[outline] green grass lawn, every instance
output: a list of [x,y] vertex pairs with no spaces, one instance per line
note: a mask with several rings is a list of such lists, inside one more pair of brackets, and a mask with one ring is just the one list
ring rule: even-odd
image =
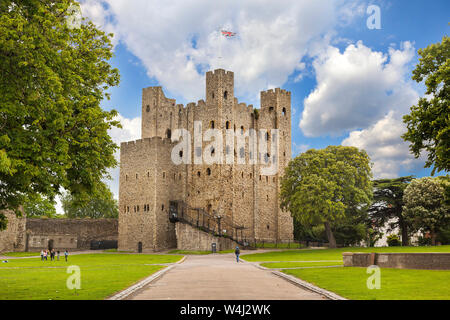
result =
[[303,267],[307,267],[328,266],[334,266],[343,265],[343,261],[329,261],[315,262],[311,261],[313,262],[283,262],[265,263],[261,263],[261,266],[268,268],[288,268]]
[[[59,300],[63,299],[68,300],[80,299],[93,300],[103,299],[164,268],[164,266],[153,264],[160,264],[177,262],[183,256],[153,255],[141,254],[137,255],[125,254],[85,254],[69,256],[67,263],[62,256],[59,261],[42,261],[38,258],[20,259],[12,259],[7,263],[0,263],[0,300]],[[71,274],[66,273],[67,267],[73,265],[79,266],[81,271],[81,290],[69,290],[66,286],[66,281]]]
[[[190,255],[203,255],[212,254],[212,251],[197,251],[179,250],[172,250],[167,253],[171,254],[175,254]],[[227,250],[217,251],[216,253],[222,254],[229,253],[234,253],[234,249],[230,249],[232,250]]]
[[10,257],[23,257],[36,256],[40,256],[40,252],[6,252],[8,253],[4,253],[0,254],[0,255]]
[[381,269],[381,289],[368,289],[366,284],[367,280],[370,275],[366,273],[366,268],[346,267],[344,268],[293,269],[282,271],[288,274],[292,275],[320,287],[336,293],[348,299],[361,300],[445,300],[450,299],[450,271],[424,270],[392,269]]
[[450,245],[438,246],[430,247],[432,246],[416,247],[394,247],[358,248],[353,247],[332,249],[311,249],[287,250],[263,253],[250,254],[246,254],[241,257],[245,260],[252,262],[265,261],[263,262],[276,261],[297,261],[342,260],[342,253],[345,252],[450,252]]
[[308,249],[281,251],[242,255],[243,260],[254,262],[265,262],[260,265],[270,268],[288,268],[312,266],[317,266],[317,268],[305,269],[296,269],[282,270],[287,274],[289,274],[350,299],[368,300],[377,299],[387,299],[391,300],[402,299],[408,300],[413,299],[450,299],[450,271],[422,270],[394,269],[381,269],[381,289],[368,290],[366,282],[369,276],[366,272],[366,268],[321,268],[319,266],[342,265],[342,252],[450,252],[450,246],[446,246],[406,247],[357,248],[319,249]]
[[303,247],[301,244],[297,243],[257,243],[256,246],[259,249],[298,249]]

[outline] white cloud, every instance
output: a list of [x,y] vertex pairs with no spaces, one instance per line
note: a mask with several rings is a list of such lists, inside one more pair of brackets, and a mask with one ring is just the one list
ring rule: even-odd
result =
[[354,146],[367,151],[373,163],[373,170],[374,178],[390,178],[397,177],[400,170],[413,171],[424,166],[424,159],[416,159],[410,154],[408,144],[400,136],[407,130],[401,119],[397,119],[394,111],[391,111],[383,118],[373,125],[366,129],[352,132],[341,144],[345,146]]
[[306,152],[309,148],[310,150],[310,146],[306,144],[298,144],[294,142],[293,141],[292,150],[292,157],[295,157],[300,154]]
[[[353,1],[339,0],[290,0],[274,1],[270,0],[222,1],[198,0],[194,1],[172,0],[165,1],[153,0],[136,0],[132,1],[120,0],[84,0],[82,13],[109,30],[114,29],[117,39],[127,46],[129,50],[141,60],[149,76],[155,79],[170,92],[186,99],[196,101],[204,96],[204,71],[220,67],[234,71],[237,95],[255,100],[259,91],[268,86],[268,78],[272,86],[281,86],[295,70],[302,70],[301,58],[307,53],[309,43],[322,37],[343,21],[347,23],[360,14],[360,9]],[[237,37],[230,39],[221,38],[218,31],[222,28],[237,32]],[[219,51],[223,58],[218,62]]]
[[407,42],[403,43],[401,49],[397,50],[390,48],[387,54],[372,50],[359,41],[356,45],[351,44],[341,53],[338,48],[331,46],[319,53],[313,63],[317,81],[317,88],[304,100],[304,109],[300,123],[300,127],[306,136],[335,135],[340,135],[348,131],[366,127],[374,124],[391,110],[396,110],[399,114],[407,112],[412,104],[417,101],[418,95],[412,88],[411,83],[405,80],[409,75],[408,65],[414,56],[414,49],[411,43]]
[[[119,120],[122,125],[122,129],[116,128],[111,129],[108,133],[112,138],[114,142],[120,146],[121,142],[133,141],[141,138],[141,118],[128,119],[119,114],[115,120]],[[110,188],[114,195],[116,199],[118,199],[119,189],[119,178],[120,170],[119,166],[109,171],[112,179],[105,181]],[[120,155],[120,150],[115,153],[116,160],[119,161]]]

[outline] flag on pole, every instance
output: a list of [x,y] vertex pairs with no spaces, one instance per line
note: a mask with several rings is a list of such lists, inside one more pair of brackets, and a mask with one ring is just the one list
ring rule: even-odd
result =
[[232,37],[236,35],[236,33],[228,31],[222,30],[221,32],[223,36],[228,38]]

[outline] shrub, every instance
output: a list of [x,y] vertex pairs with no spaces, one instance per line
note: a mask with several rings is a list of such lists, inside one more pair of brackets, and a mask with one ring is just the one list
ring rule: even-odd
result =
[[399,239],[398,235],[393,234],[388,236],[387,235],[387,240],[388,246],[392,247],[393,246],[400,246],[401,244],[400,237]]

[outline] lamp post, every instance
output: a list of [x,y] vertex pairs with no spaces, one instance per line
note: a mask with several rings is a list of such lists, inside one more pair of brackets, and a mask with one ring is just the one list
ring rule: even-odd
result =
[[220,237],[221,234],[221,224],[220,224],[222,217],[221,215],[216,214],[213,216],[217,219],[218,223],[218,233]]

